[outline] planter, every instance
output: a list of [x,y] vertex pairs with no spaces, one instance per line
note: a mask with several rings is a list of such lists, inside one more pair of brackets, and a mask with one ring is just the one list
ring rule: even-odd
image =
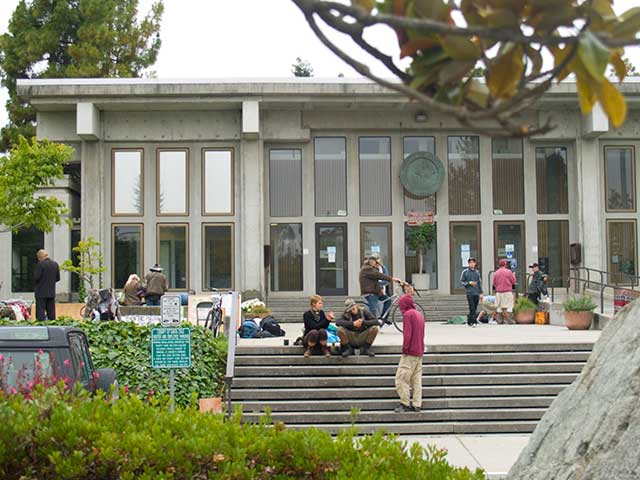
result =
[[429,290],[430,286],[430,274],[426,273],[412,273],[412,279],[413,287],[417,290]]
[[587,330],[590,328],[593,318],[593,311],[564,311],[565,325],[570,330]]
[[[69,317],[74,320],[81,320],[82,318],[80,314],[81,310],[85,305],[84,303],[56,303],[56,318],[65,317]],[[35,320],[35,303],[34,303],[30,312],[31,314],[31,318]]]
[[515,313],[514,319],[517,324],[533,324],[535,319],[535,310],[526,310]]
[[199,408],[201,412],[220,413],[222,412],[222,397],[215,397],[211,398],[201,398],[199,401]]

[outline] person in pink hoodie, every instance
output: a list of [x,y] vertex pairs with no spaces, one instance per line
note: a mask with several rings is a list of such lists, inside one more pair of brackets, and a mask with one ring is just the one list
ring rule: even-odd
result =
[[515,323],[511,317],[513,310],[514,303],[513,288],[516,283],[516,278],[513,272],[507,268],[507,262],[504,258],[499,261],[499,269],[494,273],[493,280],[493,287],[496,291],[496,299],[498,322],[501,324],[506,323],[508,324]]
[[411,295],[405,294],[399,300],[398,304],[403,317],[403,338],[402,355],[396,372],[395,381],[396,389],[400,398],[400,405],[395,409],[395,413],[414,411],[419,413],[422,402],[422,360],[425,348],[424,341],[424,317],[415,307],[414,301]]

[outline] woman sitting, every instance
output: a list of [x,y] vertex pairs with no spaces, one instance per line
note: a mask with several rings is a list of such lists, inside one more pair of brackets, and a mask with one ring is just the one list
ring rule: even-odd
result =
[[327,333],[326,329],[334,318],[334,312],[325,313],[323,310],[323,300],[321,296],[317,295],[313,295],[310,300],[311,309],[303,314],[304,326],[303,344],[305,348],[304,356],[308,357],[314,354],[322,354],[327,357],[331,356],[327,343]]
[[144,291],[143,292],[141,281],[139,277],[135,274],[131,274],[128,279],[123,289],[125,297],[124,301],[124,305],[129,306],[138,306],[142,304],[141,297]]

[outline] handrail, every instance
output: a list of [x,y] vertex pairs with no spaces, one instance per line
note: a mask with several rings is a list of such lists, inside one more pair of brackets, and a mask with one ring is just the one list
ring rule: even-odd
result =
[[237,339],[238,321],[240,314],[240,309],[241,295],[236,291],[232,292],[232,299],[229,328],[227,333],[228,337],[228,347],[225,380],[227,407],[227,416],[230,416],[232,412],[231,397],[231,388],[233,380],[235,364],[235,358]]
[[[631,290],[635,291],[636,285],[640,285],[640,276],[621,272],[612,272],[586,267],[570,267],[569,282],[567,288],[567,295],[571,286],[571,281],[574,280],[574,293],[580,293],[580,284],[582,281],[582,295],[587,288],[597,287],[596,290],[599,289],[600,297],[600,313],[604,313],[604,292],[606,288],[616,289],[622,286],[630,286]],[[611,282],[611,276],[626,278],[630,280],[629,284],[618,282]],[[599,281],[592,279],[592,275],[599,276]],[[582,277],[582,272],[586,273],[586,279]]]

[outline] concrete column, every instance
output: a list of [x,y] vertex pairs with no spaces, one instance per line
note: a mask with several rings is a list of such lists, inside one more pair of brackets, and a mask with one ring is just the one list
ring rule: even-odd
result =
[[105,221],[108,213],[105,209],[105,197],[111,195],[111,186],[106,183],[105,170],[105,160],[103,156],[102,142],[90,142],[83,141],[81,149],[81,236],[83,240],[91,236],[96,240],[101,242],[104,247],[107,243],[108,226]]
[[12,233],[3,231],[6,227],[0,225],[0,230],[3,230],[0,234],[0,265],[4,266],[4,268],[0,268],[0,298],[6,298],[11,297],[11,278],[12,256]]

